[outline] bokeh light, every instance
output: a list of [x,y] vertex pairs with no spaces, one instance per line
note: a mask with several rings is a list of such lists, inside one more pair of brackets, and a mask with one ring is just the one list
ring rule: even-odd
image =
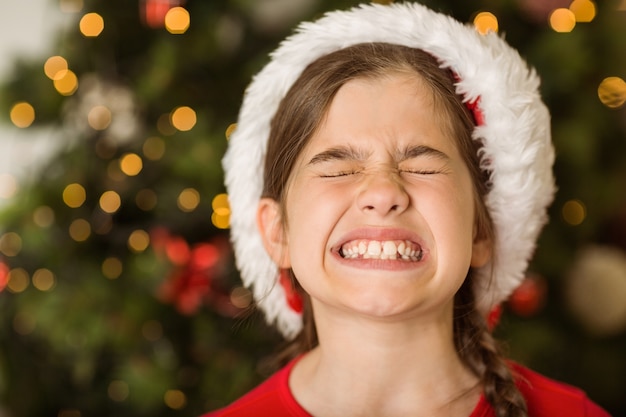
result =
[[75,73],[70,70],[64,72],[62,77],[53,80],[54,86],[58,93],[64,96],[69,96],[73,94],[78,88],[78,79]]
[[32,276],[32,282],[34,287],[41,291],[50,291],[54,287],[56,279],[54,273],[48,269],[42,268],[35,271]]
[[99,203],[100,206],[103,211],[111,214],[116,212],[120,208],[121,204],[121,198],[119,194],[114,191],[110,190],[103,193],[100,198]]
[[157,195],[153,190],[149,189],[141,189],[137,194],[135,198],[135,202],[138,208],[144,211],[149,211],[155,208],[158,200]]
[[80,19],[79,26],[80,32],[86,37],[96,37],[100,35],[104,28],[104,19],[97,13],[87,13]]
[[573,226],[579,225],[585,220],[586,216],[586,208],[583,202],[579,200],[574,199],[568,201],[563,205],[562,210],[562,216],[565,222]]
[[476,15],[473,22],[475,27],[478,32],[484,35],[490,32],[498,33],[498,22],[497,17],[493,14],[489,12],[481,12]]
[[87,116],[88,124],[95,130],[101,131],[106,129],[111,123],[112,119],[112,113],[107,107],[100,105],[93,107],[89,112]]
[[75,220],[70,224],[69,229],[69,233],[71,238],[77,242],[83,242],[87,240],[91,234],[91,226],[89,222],[84,219],[80,218]]
[[168,390],[164,396],[164,401],[166,405],[170,408],[175,410],[179,410],[185,407],[187,401],[186,396],[182,391],[178,390]]
[[182,34],[186,32],[190,25],[190,16],[188,11],[182,7],[174,7],[169,10],[165,16],[165,26],[168,32],[172,34]]
[[574,14],[571,10],[564,8],[558,8],[553,11],[550,16],[549,21],[551,28],[555,31],[561,33],[571,32],[574,28],[576,24],[576,18]]
[[227,128],[225,132],[225,135],[227,139],[228,140],[237,127],[237,123],[231,123]]
[[116,402],[122,402],[126,400],[129,396],[130,391],[128,383],[124,381],[120,380],[115,380],[110,382],[108,388],[107,392],[110,399]]
[[15,268],[11,269],[9,273],[7,287],[10,292],[15,293],[20,293],[26,290],[30,284],[30,278],[26,270],[22,268]]
[[11,107],[10,114],[10,120],[16,127],[21,128],[27,128],[34,122],[35,118],[35,110],[31,104],[26,102],[18,102]]
[[212,206],[213,212],[211,218],[213,225],[220,229],[228,229],[230,226],[230,214],[231,212],[227,194],[223,193],[215,196],[212,202]]
[[86,199],[86,193],[85,188],[81,185],[77,183],[73,183],[66,186],[63,192],[63,200],[66,205],[71,208],[77,208],[83,205]]
[[237,287],[232,290],[230,296],[230,300],[233,305],[238,308],[243,309],[249,307],[252,302],[252,296],[251,291],[244,287]]
[[153,161],[157,161],[161,159],[165,152],[165,141],[159,137],[153,136],[155,137],[150,137],[145,140],[142,149],[144,156],[148,159]]
[[141,171],[143,167],[143,163],[141,157],[134,153],[127,153],[120,158],[120,168],[122,172],[128,176],[134,176],[138,175]]
[[618,77],[606,77],[600,84],[598,88],[598,96],[601,102],[607,107],[614,109],[623,106],[626,101],[626,82],[622,79]]
[[8,257],[13,257],[18,255],[22,249],[23,242],[21,236],[14,232],[8,232],[0,236],[0,252],[4,255]]
[[192,129],[196,124],[197,120],[196,112],[191,108],[187,106],[182,106],[175,109],[171,114],[171,125],[177,129],[181,131],[188,131]]
[[570,4],[569,8],[574,14],[577,22],[591,22],[595,18],[596,12],[596,7],[594,2],[590,0],[575,0]]
[[200,200],[200,194],[196,189],[192,188],[185,188],[179,195],[177,200],[177,204],[180,210],[186,212],[190,212],[196,209],[199,204]]
[[44,205],[37,208],[33,211],[33,222],[38,226],[44,228],[50,227],[54,223],[55,217],[54,212],[52,208]]
[[108,257],[103,261],[101,269],[104,276],[109,279],[116,279],[120,277],[123,271],[123,265],[120,259],[116,257]]
[[69,69],[67,60],[60,56],[53,56],[48,58],[44,64],[44,72],[46,76],[52,80],[62,79],[63,77]]
[[128,246],[133,252],[137,253],[145,251],[149,245],[150,241],[149,234],[143,230],[140,229],[133,231],[130,235],[128,239]]

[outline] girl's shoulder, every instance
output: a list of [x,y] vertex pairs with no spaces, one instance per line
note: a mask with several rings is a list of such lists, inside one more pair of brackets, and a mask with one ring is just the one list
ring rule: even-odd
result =
[[288,382],[290,373],[297,360],[293,360],[258,386],[228,406],[219,410],[208,413],[201,417],[255,417],[269,415],[276,417],[311,417],[297,402],[293,396],[289,387]]
[[561,415],[571,417],[611,417],[608,413],[588,397],[585,392],[580,389],[546,377],[516,363],[511,363],[511,367],[516,379],[518,388],[526,400],[529,411],[528,415],[532,417],[548,417]]

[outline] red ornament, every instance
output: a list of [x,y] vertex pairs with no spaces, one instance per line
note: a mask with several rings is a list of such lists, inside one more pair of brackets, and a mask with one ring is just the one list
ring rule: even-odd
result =
[[1,261],[0,262],[0,291],[1,293],[8,284],[9,274],[9,268],[7,264]]
[[183,0],[142,0],[140,3],[140,11],[142,20],[148,27],[156,29],[164,27],[166,13],[172,8],[180,6],[186,2]]
[[508,301],[509,308],[517,315],[523,317],[530,317],[538,313],[543,307],[545,303],[547,292],[547,285],[544,279],[539,276],[529,276],[521,283],[517,289],[513,292]]

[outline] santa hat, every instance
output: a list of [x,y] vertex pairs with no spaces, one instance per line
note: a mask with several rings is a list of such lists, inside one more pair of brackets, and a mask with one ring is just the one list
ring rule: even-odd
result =
[[451,69],[458,77],[455,90],[468,103],[476,103],[481,119],[473,133],[473,138],[481,143],[481,166],[491,173],[491,186],[485,201],[495,228],[494,254],[490,263],[478,270],[474,289],[477,306],[485,314],[504,300],[522,281],[541,229],[547,220],[546,208],[552,201],[555,188],[552,170],[554,152],[551,142],[549,112],[539,96],[539,78],[514,49],[495,33],[480,34],[474,28],[415,3],[384,5],[364,5],[345,11],[330,12],[315,22],[305,22],[272,53],[270,62],[255,76],[245,93],[236,128],[230,138],[228,149],[223,160],[225,179],[231,210],[231,237],[243,283],[251,288],[256,301],[269,323],[275,323],[285,337],[293,338],[302,328],[302,315],[289,306],[284,288],[279,282],[279,271],[265,250],[256,223],[256,214],[263,187],[264,160],[270,131],[270,123],[282,99],[306,66],[320,57],[340,49],[364,42],[381,42],[421,49],[436,57],[442,67]]

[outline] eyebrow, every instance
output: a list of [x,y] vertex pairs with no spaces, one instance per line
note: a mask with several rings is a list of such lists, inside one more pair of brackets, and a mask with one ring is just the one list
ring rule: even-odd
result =
[[[363,151],[347,146],[339,146],[327,149],[313,156],[308,164],[311,165],[328,161],[337,160],[362,161],[367,159],[369,154]],[[424,145],[417,145],[413,146],[408,146],[402,149],[398,150],[395,156],[397,161],[400,162],[407,160],[424,156],[431,157],[445,161],[449,161],[450,157],[445,153],[437,149]]]

